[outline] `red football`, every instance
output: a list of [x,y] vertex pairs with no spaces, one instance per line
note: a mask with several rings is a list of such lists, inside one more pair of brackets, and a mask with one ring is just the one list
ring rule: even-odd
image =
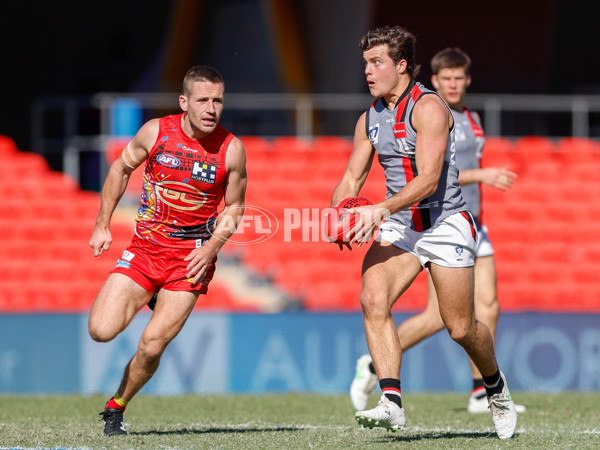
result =
[[338,244],[348,243],[355,236],[351,235],[346,238],[345,235],[354,227],[359,214],[347,213],[347,209],[361,206],[372,205],[371,201],[363,197],[351,197],[342,200],[328,210],[325,219],[325,233],[329,241]]

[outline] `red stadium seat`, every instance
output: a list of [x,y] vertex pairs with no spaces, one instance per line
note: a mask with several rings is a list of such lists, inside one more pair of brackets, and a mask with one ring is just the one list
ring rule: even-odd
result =
[[[145,164],[143,164],[135,170],[134,170],[129,179],[125,195],[131,200],[138,200],[143,184],[143,175]],[[106,159],[108,164],[111,165],[121,155],[123,150],[130,140],[129,138],[113,138],[108,141],[105,150]]]
[[352,152],[353,148],[353,142],[349,139],[337,136],[321,136],[315,138],[312,143],[314,152],[323,155],[334,158],[338,158],[343,157],[347,160]]
[[514,143],[510,140],[506,138],[496,137],[487,137],[485,143],[482,153],[482,159],[481,163],[482,167],[507,167],[514,171],[518,171],[520,162],[518,156]]
[[[502,192],[487,186],[483,186],[483,196],[484,206],[491,196],[490,191],[497,191],[496,199],[501,202],[505,200],[508,195],[519,201],[526,201],[532,203],[536,203],[541,207],[544,203],[549,202],[554,200],[556,196],[554,186],[559,186],[555,184],[555,180],[549,180],[549,182],[542,184],[537,180],[525,175],[518,177],[516,182],[508,192]],[[496,207],[494,203],[490,208]]]
[[600,143],[594,140],[587,138],[573,137],[561,138],[557,143],[557,148],[560,158],[568,164],[575,163],[592,164],[600,162]]
[[516,139],[514,143],[516,151],[522,155],[534,158],[538,156],[544,157],[548,156],[557,157],[556,143],[551,138],[536,136],[525,136]]
[[494,250],[495,258],[498,264],[498,261],[510,263],[511,262],[523,262],[531,259],[531,258],[527,251],[527,246],[521,242],[508,242],[500,240],[501,241],[493,241],[492,243]]
[[273,155],[273,147],[270,141],[264,138],[253,136],[245,136],[240,138],[246,147],[246,168],[250,179],[263,179],[265,171],[270,171],[272,168],[271,160]]
[[248,158],[255,157],[261,157],[266,156],[273,151],[273,146],[271,142],[267,139],[262,137],[256,136],[240,136],[240,140],[241,140],[245,147]]
[[15,141],[11,138],[7,136],[0,135],[0,156],[10,156],[15,154],[18,150]]
[[274,152],[279,153],[286,153],[284,154],[296,153],[311,152],[311,143],[306,139],[294,136],[280,136],[282,137],[277,137],[272,140],[272,144]]
[[[526,165],[513,188],[505,193],[483,186],[484,217],[496,254],[499,296],[503,311],[600,311],[600,287],[596,281],[600,260],[600,247],[596,243],[600,230],[600,180],[595,141],[567,139],[554,143],[551,139],[529,137],[511,141],[489,137],[483,155],[493,156],[499,166],[502,158],[518,156]],[[116,211],[112,225],[113,243],[110,251],[95,259],[87,243],[100,205],[99,193],[84,192],[68,177],[50,170],[41,155],[26,154],[13,147],[7,152],[16,152],[15,161],[24,155],[24,176],[16,180],[3,177],[0,181],[0,194],[5,200],[5,213],[0,218],[0,244],[8,257],[0,262],[0,312],[87,311],[110,270],[133,235],[133,211]],[[287,235],[293,242],[283,242],[284,230],[265,242],[251,246],[227,245],[222,251],[240,258],[248,267],[267,277],[273,277],[278,287],[293,296],[304,296],[306,308],[315,311],[359,311],[360,273],[361,263],[368,246],[341,252],[336,246],[320,240],[321,236],[313,236],[311,225],[292,230],[287,223]],[[351,141],[335,137],[322,137],[310,142],[293,138],[270,141],[262,138],[245,138],[251,182],[247,192],[247,204],[264,207],[276,214],[282,227],[287,211],[320,211],[329,206],[331,194],[342,175],[351,150]],[[251,299],[238,299],[225,284],[214,283],[195,307],[200,309],[257,311]],[[394,307],[394,311],[417,312],[426,304],[426,284],[424,271]],[[361,194],[376,202],[385,196],[385,178],[379,163],[375,161]],[[306,242],[307,236],[315,237],[319,242]],[[285,170],[275,170],[278,164]],[[0,136],[0,155],[3,141]]]
[[10,177],[14,177],[21,179],[25,176],[31,176],[35,177],[49,171],[49,165],[45,158],[41,155],[36,153],[19,151],[12,155],[10,165],[12,170],[4,172],[3,176]]
[[536,174],[542,173],[542,179],[544,172],[539,169],[540,166],[552,172],[550,173],[545,173],[546,177],[555,176],[555,170],[551,167],[554,165],[560,168],[560,162],[554,141],[548,138],[532,136],[518,138],[515,142],[515,149],[517,153],[517,157],[520,162],[519,164],[520,172],[527,173],[537,170]]
[[359,296],[360,290],[360,277],[356,280],[349,280],[345,283],[333,280],[321,282],[314,286],[306,296],[304,306],[307,310],[314,311],[339,311],[356,310],[360,308]]
[[[586,161],[582,160],[571,161],[565,165],[564,182],[574,182],[579,183],[581,191],[585,191],[591,185],[600,185],[600,158],[594,158]],[[582,185],[582,180],[585,180],[585,185]]]

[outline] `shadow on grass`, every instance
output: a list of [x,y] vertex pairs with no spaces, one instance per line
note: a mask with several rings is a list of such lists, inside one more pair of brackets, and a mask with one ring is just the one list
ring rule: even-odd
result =
[[[383,443],[404,442],[414,442],[419,441],[457,439],[479,439],[490,438],[495,440],[499,440],[495,432],[455,432],[450,431],[446,432],[425,432],[418,434],[407,435],[402,433],[391,435],[387,435],[380,438],[379,442]],[[513,437],[517,437],[516,433]]]
[[[283,432],[306,431],[307,427],[297,426],[278,426],[238,427],[230,427],[185,428],[171,430],[149,430],[145,431],[129,432],[129,435],[142,436],[149,436],[154,435],[158,436],[179,435],[201,435],[235,433],[254,433],[277,432]],[[437,431],[435,432],[424,432],[412,434],[408,434],[404,432],[400,432],[392,434],[388,433],[384,436],[373,436],[375,442],[379,442],[383,444],[387,444],[395,442],[412,442],[434,440],[461,439],[480,439],[487,438],[498,439],[494,432],[455,432],[449,431],[445,432]],[[516,433],[514,437],[518,437]]]
[[185,428],[174,430],[152,430],[133,432],[128,432],[129,435],[145,436],[154,435],[170,435],[203,434],[236,433],[253,433],[276,432],[299,431],[305,431],[307,427],[281,426],[275,426],[271,427],[267,426],[255,427],[235,427],[213,427],[196,429],[194,428]]

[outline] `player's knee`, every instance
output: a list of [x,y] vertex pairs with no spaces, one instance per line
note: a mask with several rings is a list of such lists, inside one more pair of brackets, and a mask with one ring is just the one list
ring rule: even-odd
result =
[[452,339],[460,345],[465,344],[470,338],[470,334],[471,328],[468,323],[459,322],[451,324],[447,327],[450,335]]
[[478,302],[475,309],[475,314],[477,319],[485,324],[489,327],[491,323],[496,323],[500,314],[500,305],[496,296],[485,301]]
[[422,317],[419,321],[425,332],[426,332],[430,335],[434,334],[443,329],[445,325],[443,321],[437,308],[433,308],[427,307],[424,311],[420,313],[417,317]]
[[381,293],[371,290],[363,289],[360,294],[360,301],[363,314],[367,317],[387,316],[390,312],[390,310],[387,299]]
[[445,328],[445,325],[442,320],[439,316],[433,316],[435,317],[428,318],[428,320],[426,324],[426,330],[430,336],[438,332],[444,328]]
[[166,343],[162,340],[158,339],[145,339],[143,338],[140,342],[138,349],[138,353],[145,359],[150,360],[155,360],[160,358],[166,347]]
[[112,340],[117,335],[114,331],[103,323],[98,323],[90,321],[88,325],[88,332],[90,336],[94,341],[99,342],[108,342]]

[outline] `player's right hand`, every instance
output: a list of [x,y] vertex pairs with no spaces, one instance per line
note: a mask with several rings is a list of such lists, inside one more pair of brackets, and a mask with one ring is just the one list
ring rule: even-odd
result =
[[95,257],[99,256],[105,251],[109,250],[112,242],[112,236],[109,229],[98,228],[96,227],[92,233],[89,242],[90,247],[93,249]]

